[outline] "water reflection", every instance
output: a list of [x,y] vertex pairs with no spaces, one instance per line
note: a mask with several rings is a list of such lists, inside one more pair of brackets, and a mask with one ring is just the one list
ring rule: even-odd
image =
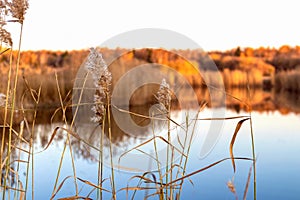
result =
[[[287,184],[282,187],[276,195],[284,198],[283,194],[292,199],[296,197],[299,192],[296,188],[299,182],[295,178],[300,172],[295,166],[299,165],[298,155],[300,151],[299,146],[299,118],[300,108],[299,95],[294,93],[269,91],[257,89],[252,90],[250,101],[248,97],[248,91],[235,88],[227,91],[233,96],[241,100],[237,100],[227,95],[226,104],[228,110],[226,116],[242,115],[247,109],[246,103],[252,102],[254,127],[257,151],[259,155],[258,166],[258,181],[259,185],[258,196],[262,198],[272,197],[278,182],[285,181],[292,184]],[[232,177],[231,163],[217,167],[198,176],[195,182],[195,187],[208,188],[204,190],[195,191],[192,187],[187,187],[187,191],[194,191],[195,195],[216,198],[222,198],[224,194],[230,194],[226,189],[225,182]],[[47,145],[56,127],[63,127],[68,129],[64,122],[61,111],[40,109],[37,113],[36,124],[34,131],[34,142],[35,152],[43,150]],[[199,148],[202,144],[200,138],[195,140],[191,155],[189,171],[193,171],[224,157],[228,157],[228,145],[230,141],[230,133],[233,133],[237,121],[225,123],[223,134],[211,155],[203,159],[199,159]],[[78,171],[78,176],[86,178],[90,181],[96,182],[95,177],[88,174],[97,174],[98,152],[77,139],[71,136],[71,142],[76,161],[78,165],[77,169],[81,171],[89,167],[95,169],[86,175]],[[144,137],[135,137],[121,130],[113,119],[111,123],[112,131],[112,141],[116,158],[117,164],[119,155],[153,136],[151,129],[140,134]],[[59,160],[67,134],[65,130],[59,129],[56,134],[49,148],[36,157],[36,163],[45,163],[45,157]],[[100,149],[100,141],[101,127],[96,124],[90,127],[90,119],[86,118],[89,125],[84,124],[76,124],[73,131],[79,134],[82,139]],[[239,133],[235,147],[236,155],[251,156],[249,132],[246,123]],[[27,142],[22,142],[21,147],[27,150],[30,139],[33,110],[27,110],[25,114],[29,127],[24,128],[24,138]],[[129,111],[147,116],[152,105],[151,103],[144,106],[132,106]],[[184,118],[185,110],[181,110],[175,103],[172,111],[174,120],[180,121]],[[133,121],[142,126],[148,126],[151,120],[132,115]],[[244,164],[237,162],[238,171],[246,177],[250,164]],[[107,160],[109,154],[107,148],[109,144],[107,130],[105,129],[104,149],[106,148],[105,156]],[[156,127],[163,133],[167,130],[164,121],[157,121]],[[197,94],[203,99],[208,99],[209,95],[206,91],[199,88]],[[14,147],[11,156],[12,160],[18,160],[19,150]],[[17,180],[16,174],[11,173],[8,182],[13,186]],[[65,114],[69,125],[73,116],[70,108]],[[125,185],[130,177],[120,179],[119,188]],[[201,135],[209,125],[201,122]],[[55,176],[58,162],[53,167],[51,176]],[[236,179],[245,184],[245,179],[236,174]],[[128,158],[126,162],[135,163],[137,158]],[[12,170],[17,170],[17,161],[10,166]],[[19,175],[26,172],[26,167],[24,163]],[[4,144],[8,143],[8,134],[4,134]],[[18,133],[20,128],[17,123],[13,128]],[[209,107],[201,116],[205,118],[209,111]],[[47,176],[39,173],[41,164],[36,169],[39,176]],[[221,196],[213,192],[216,188],[220,191]],[[27,160],[27,154],[23,152],[22,159]],[[183,197],[190,197],[189,192],[183,193]],[[2,159],[8,154],[5,147]],[[13,144],[17,140],[17,136],[13,135]],[[289,165],[289,172],[283,169]],[[249,199],[253,197],[250,188]],[[36,188],[37,194],[40,189],[38,184]],[[70,175],[69,170],[63,177]],[[43,199],[48,197],[39,194]],[[147,148],[151,148],[154,144],[150,144]],[[2,168],[2,184],[4,173]],[[45,182],[43,188],[48,187]],[[209,101],[208,107],[212,106]],[[51,190],[44,193],[51,193]],[[149,163],[146,162],[147,168]]]
[[[247,103],[252,105],[252,110],[261,113],[278,111],[284,115],[290,113],[300,113],[300,99],[299,94],[285,92],[265,91],[258,89],[251,90],[251,99],[249,99],[248,91],[244,89],[234,88],[229,90],[226,99],[226,108],[235,112],[238,114],[242,112],[248,111]],[[47,144],[56,126],[65,126],[64,123],[62,111],[59,109],[39,109],[35,121],[33,118],[35,110],[29,109],[22,112],[18,111],[15,115],[16,121],[14,128],[18,133],[20,121],[25,118],[28,124],[31,124],[34,120],[36,124],[36,132],[35,137],[34,141],[40,141],[41,148],[44,148]],[[128,149],[128,147],[146,140],[153,137],[153,130],[151,130],[152,125],[149,118],[147,118],[130,114],[132,120],[139,126],[143,127],[148,126],[148,129],[138,135],[134,135],[133,133],[123,131],[116,122],[112,116],[111,125],[112,130],[112,143],[119,148]],[[89,108],[80,111],[89,113],[79,113],[80,116],[84,116],[84,118],[78,118],[80,122],[77,123],[74,130],[82,138],[90,144],[98,148],[99,148],[99,136],[101,133],[101,126],[95,124],[90,121],[90,118],[93,114]],[[81,144],[83,143],[74,139],[73,144],[76,154],[85,158],[93,158],[92,154]],[[150,102],[142,106],[131,106],[129,111],[144,116],[149,116],[149,111],[154,104]],[[178,102],[174,101],[172,105],[172,118],[177,120],[179,124],[183,120]],[[207,90],[199,88],[195,89],[198,98],[208,102],[208,107],[211,106],[210,98]],[[166,121],[162,120],[154,120],[154,125],[156,132],[163,132],[166,128]],[[69,124],[72,120],[72,112],[70,108],[64,113]],[[29,126],[24,131],[23,137],[29,142],[30,135]],[[66,133],[61,132],[56,134],[55,140],[63,140]],[[104,145],[108,146],[108,132],[107,128],[108,126],[106,123]],[[0,108],[0,121],[3,123],[4,110]]]

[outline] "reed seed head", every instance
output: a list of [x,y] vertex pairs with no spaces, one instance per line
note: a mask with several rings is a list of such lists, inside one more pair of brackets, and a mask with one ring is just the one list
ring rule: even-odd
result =
[[108,69],[107,65],[104,60],[101,53],[96,49],[95,48],[91,48],[87,60],[85,64],[85,67],[91,75],[92,75],[94,84],[96,88],[96,91],[94,95],[94,101],[95,105],[92,107],[92,111],[96,114],[91,119],[91,121],[100,123],[101,124],[103,120],[108,102],[110,99],[110,88],[112,80],[112,76],[110,71]]
[[168,83],[167,83],[165,79],[163,79],[160,85],[160,87],[157,93],[157,98],[158,102],[167,108],[169,107],[171,100],[171,96],[170,87]]
[[8,7],[8,11],[11,13],[12,17],[18,19],[18,22],[22,24],[23,24],[24,19],[26,12],[29,7],[29,5],[28,0],[15,0],[9,1],[5,0],[5,2]]
[[0,1],[0,42],[1,42],[10,46],[12,46],[12,41],[11,34],[6,30],[4,26],[6,25],[6,17],[8,13],[8,10],[5,2],[4,1]]
[[9,32],[5,29],[4,28],[4,27],[0,25],[0,41],[10,46],[12,46],[13,43],[12,40],[10,32]]

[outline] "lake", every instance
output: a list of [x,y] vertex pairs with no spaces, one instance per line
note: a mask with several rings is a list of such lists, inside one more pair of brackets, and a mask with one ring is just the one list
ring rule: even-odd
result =
[[[98,183],[99,153],[95,148],[100,148],[101,127],[91,123],[79,123],[83,121],[75,121],[73,131],[77,133],[82,140],[80,141],[70,132],[70,140],[73,160],[71,156],[69,145],[64,149],[65,144],[68,139],[68,132],[61,129],[54,131],[56,127],[68,128],[60,119],[46,122],[42,120],[35,125],[35,137],[33,145],[34,151],[34,156],[27,174],[27,163],[18,162],[14,165],[24,189],[27,176],[29,179],[27,199],[32,199],[32,185],[34,186],[34,199],[50,199],[53,190],[61,159],[60,174],[56,188],[60,188],[54,199],[74,196],[76,192],[74,181],[74,167],[76,172],[79,196],[97,199],[97,191],[92,185]],[[259,89],[252,92],[252,118],[256,157],[257,199],[299,199],[300,171],[300,122],[299,95],[286,93],[279,93]],[[188,133],[190,138],[192,133],[182,132],[183,128],[178,128],[179,124],[184,126],[187,113],[192,127],[193,123],[197,122],[189,152],[185,174],[189,174],[225,158],[230,158],[229,147],[232,137],[237,125],[241,118],[225,120],[196,120],[197,110],[176,109],[171,111],[171,119],[175,122],[170,124],[171,138],[173,142],[185,140],[181,136]],[[158,168],[155,158],[154,140],[144,145],[139,152],[132,148],[153,138],[153,134],[167,137],[168,127],[164,120],[158,120],[152,123],[148,121],[142,125],[146,127],[142,135],[127,134],[117,129],[120,124],[112,121],[113,161],[115,169],[114,175],[117,199],[126,199],[127,192],[121,188],[137,186],[139,179],[133,177]],[[228,181],[233,181],[238,199],[243,199],[244,194],[252,161],[243,159],[235,160],[236,170],[235,174],[230,159],[228,159],[185,179],[182,188],[181,199],[235,199],[235,195],[229,190],[227,185]],[[206,107],[199,114],[198,119],[217,117],[221,113],[220,117],[250,116],[242,104],[228,99],[225,107]],[[250,121],[246,120],[242,125],[238,133],[234,144],[233,151],[235,157],[252,158]],[[112,190],[109,181],[111,174],[108,134],[103,136],[104,167],[103,176],[104,181],[102,187],[108,190]],[[162,172],[165,170],[167,144],[161,140],[156,139]],[[156,189],[138,190],[134,199],[142,199],[146,196],[150,195],[149,199],[158,199],[158,196],[150,196]],[[252,169],[247,194],[247,199],[254,199],[253,173]],[[12,152],[14,160],[28,160],[28,153],[23,153],[16,150]],[[245,95],[246,91],[234,89],[229,92],[242,100]],[[146,114],[150,107],[142,108],[130,108],[136,113]],[[180,162],[180,154],[174,149],[172,159],[174,163]],[[111,193],[103,191],[103,199],[111,199]],[[178,169],[174,167],[173,180],[181,176],[176,173]],[[154,183],[143,183],[140,187],[153,187]],[[141,122],[138,116],[131,116],[134,122]],[[28,150],[28,145],[22,142],[21,147]],[[133,191],[129,191],[128,198],[132,199]],[[54,134],[53,140],[48,148],[47,145]],[[149,174],[144,176],[153,180],[153,176]],[[180,142],[173,146],[180,149]],[[154,171],[154,175],[158,180],[159,174]],[[39,113],[49,113],[44,110],[40,110]],[[32,170],[34,174],[34,180],[32,183]],[[215,138],[209,142],[210,137]],[[214,129],[216,125],[220,129]],[[217,134],[212,131],[218,130]],[[205,144],[208,148],[204,149]]]

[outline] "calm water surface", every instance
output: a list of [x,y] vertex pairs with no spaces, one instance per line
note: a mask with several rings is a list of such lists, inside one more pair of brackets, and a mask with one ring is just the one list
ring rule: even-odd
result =
[[[258,199],[299,199],[300,195],[299,187],[300,183],[300,115],[292,112],[284,115],[277,111],[270,112],[252,112],[254,134],[255,138],[255,149],[257,157],[257,195]],[[233,179],[239,199],[242,199],[251,165],[251,161],[241,160],[236,161],[236,174],[233,173],[231,161],[227,160],[205,171],[190,177],[193,184],[186,180],[183,188],[182,199],[235,199],[234,195],[229,191],[226,184],[229,180]],[[37,153],[34,158],[34,191],[35,199],[49,199],[52,193],[58,168],[66,137],[64,132],[59,132],[52,143],[49,148],[41,153]],[[187,171],[189,173],[193,172],[221,159],[229,157],[229,144],[237,123],[239,119],[225,121],[219,138],[216,144],[207,156],[200,158],[200,151],[209,126],[211,125],[209,121],[201,121],[196,136],[192,145],[189,157]],[[84,145],[73,140],[73,146],[76,168],[76,175],[82,179],[87,180],[93,183],[97,183],[98,164],[95,160],[96,153],[92,150],[89,154],[85,149]],[[251,141],[249,119],[243,125],[236,139],[234,150],[234,155],[238,157],[247,157],[251,158]],[[35,145],[35,152],[38,152],[45,147],[53,131],[56,126],[62,126],[62,124],[40,124],[36,126],[37,132],[37,137]],[[136,186],[137,181],[133,180],[129,181],[131,177],[138,174],[122,170],[117,170],[115,176],[117,190],[129,186]],[[60,174],[59,183],[65,178],[73,175],[72,165],[69,148],[67,148],[63,161],[62,169]],[[75,195],[74,179],[68,178],[55,198],[67,197]],[[138,144],[140,140],[133,140],[127,137],[123,137],[116,142],[119,154],[132,147]],[[94,188],[78,181],[80,196],[87,196]],[[247,195],[247,199],[253,199],[253,174],[252,172],[249,188]],[[227,117],[242,115],[248,115],[242,112],[237,114],[234,110],[226,110]],[[152,192],[139,191],[135,199],[141,199]],[[117,194],[118,199],[126,199],[126,191],[119,191]],[[210,116],[211,109],[206,109],[200,115],[200,117]],[[104,171],[104,178],[110,177],[110,169],[108,165]],[[24,167],[20,172],[22,180],[25,182],[25,176],[26,170]],[[104,199],[110,199],[111,194],[104,192]],[[90,197],[95,199],[98,192],[95,191],[91,193]],[[111,188],[107,180],[104,184],[104,188]],[[27,193],[27,197],[31,200],[31,194]],[[183,113],[177,112],[177,116]],[[31,191],[30,186],[28,191]]]

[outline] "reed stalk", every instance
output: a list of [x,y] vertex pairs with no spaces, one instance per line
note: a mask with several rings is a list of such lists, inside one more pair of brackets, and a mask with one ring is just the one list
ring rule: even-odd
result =
[[[254,200],[256,200],[257,196],[256,177],[256,161],[255,146],[254,133],[253,129],[252,114],[252,106],[251,102],[248,103],[249,107],[249,113],[250,119],[249,117],[250,122],[250,126],[251,140],[252,153],[253,165],[253,184],[254,196]],[[248,82],[247,86],[248,94],[248,100],[250,101],[252,99],[251,97],[249,81],[246,82]],[[247,72],[247,79],[249,79],[249,75]]]
[[[104,163],[103,156],[103,149],[104,141],[105,125],[106,112],[105,110],[104,115],[101,129],[100,138],[100,149],[99,154],[98,171],[98,185],[102,188],[103,176],[103,161]],[[103,200],[102,199],[102,189],[97,189],[97,199]]]
[[[105,123],[105,119],[107,116],[108,129],[109,145],[110,156],[111,174],[111,179],[112,197],[114,200],[117,198],[116,195],[115,179],[114,170],[113,155],[113,151],[111,123],[111,105],[110,101],[111,101],[110,87],[112,83],[112,76],[103,58],[101,53],[95,48],[91,48],[90,53],[85,64],[86,69],[92,76],[94,84],[96,90],[94,96],[94,105],[91,110],[96,114],[91,118],[91,121],[102,125],[102,136],[104,137]],[[102,157],[103,159],[102,149],[103,151],[103,137],[100,142],[101,144],[99,155],[101,160],[98,162],[103,162]],[[98,166],[101,167],[100,174],[102,174],[103,167],[102,163]]]
[[[0,157],[1,163],[1,165],[4,159],[2,156],[3,156],[5,145],[5,138],[7,125],[8,115],[9,106],[10,102],[9,103],[10,91],[10,86],[12,74],[12,64],[13,52],[11,47],[10,53],[9,70],[8,75],[8,79],[6,91],[5,104],[4,112],[3,125],[2,135],[1,148]],[[0,180],[2,180],[2,173],[0,173]],[[4,184],[5,186],[5,183]]]
[[[20,130],[18,135],[18,139],[16,143],[16,144],[19,148],[21,146],[21,140],[23,136],[24,124],[24,119],[20,124]],[[14,195],[14,199],[17,199],[18,195],[18,191],[17,191],[19,187],[20,183],[19,182],[19,175],[17,175],[16,183],[17,182],[15,189]],[[16,172],[18,173],[20,169],[20,163],[18,160],[17,165]],[[18,158],[16,159],[21,160],[21,150],[19,149],[18,154]]]
[[112,191],[113,199],[116,200],[116,193],[115,182],[114,169],[113,156],[112,141],[111,124],[110,107],[110,103],[108,99],[107,106],[107,110],[108,126],[109,141],[110,155],[111,172],[112,180],[111,179],[112,184]]
[[[67,141],[69,145],[69,149],[71,158],[72,165],[73,175],[75,186],[76,196],[78,196],[78,188],[77,179],[75,163],[73,154],[72,147],[70,139],[70,134],[71,133],[67,132]],[[61,91],[58,80],[58,76],[56,72],[55,71],[55,76],[58,93],[59,98],[61,107],[63,112],[63,117],[65,125],[67,126],[67,120],[65,114],[65,110],[61,93]],[[70,127],[70,130],[72,130],[73,122]],[[65,144],[67,144],[66,142]]]
[[[10,156],[11,158],[11,148],[12,136],[14,120],[14,115],[16,104],[16,96],[18,80],[18,75],[20,63],[21,51],[21,47],[23,31],[23,23],[21,23],[19,38],[19,42],[17,60],[15,72],[13,89],[11,101],[12,101],[10,116],[9,129],[9,134],[7,156],[8,158],[6,163],[4,189],[4,191],[6,191],[7,187],[6,182],[7,177],[8,179],[8,175],[10,170],[10,166],[9,166],[11,161]],[[3,199],[5,199],[5,196],[6,192],[4,192],[3,193]]]
[[[162,112],[164,116],[168,119],[167,122],[167,139],[168,145],[167,143],[166,162],[166,169],[165,174],[166,178],[165,179],[167,184],[169,181],[169,164],[172,168],[172,161],[170,164],[169,160],[170,152],[170,148],[169,144],[171,144],[171,136],[170,121],[171,117],[170,113],[171,107],[171,93],[169,84],[167,83],[165,79],[163,79],[161,83],[156,97],[159,103],[162,108]],[[169,199],[168,194],[169,192],[171,196],[172,191],[167,191],[170,189],[166,187],[165,190],[166,190],[165,193],[166,194],[165,198],[168,199]],[[171,172],[172,174],[172,169]]]
[[162,187],[163,183],[163,178],[160,164],[159,159],[157,147],[156,137],[154,129],[155,127],[154,128],[154,123],[152,123],[153,136],[153,140],[154,148],[157,164],[157,168],[159,175],[160,185],[159,192],[158,190],[160,200],[163,200],[164,198]]

